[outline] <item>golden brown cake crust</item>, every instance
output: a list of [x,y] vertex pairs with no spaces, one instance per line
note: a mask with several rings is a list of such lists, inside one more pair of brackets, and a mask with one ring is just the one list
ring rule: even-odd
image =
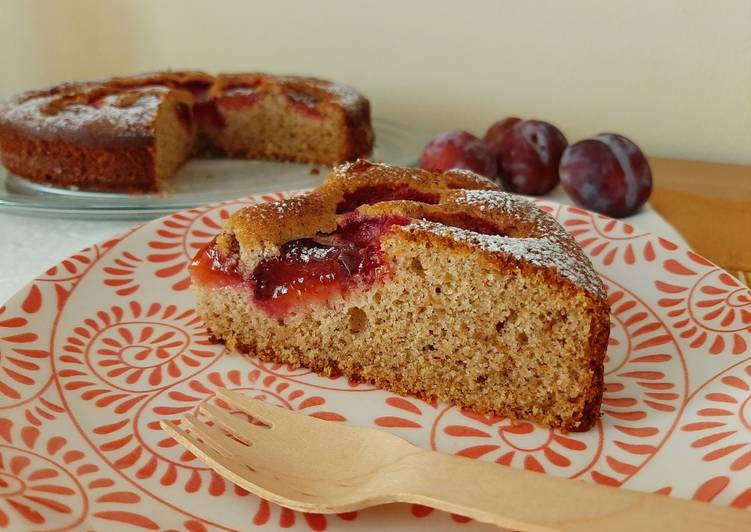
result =
[[[0,155],[5,166],[13,173],[38,182],[96,190],[156,191],[173,170],[175,157],[185,162],[199,147],[201,155],[224,155],[332,164],[368,155],[373,147],[374,137],[370,117],[370,102],[354,89],[315,78],[292,76],[276,76],[258,73],[213,75],[195,71],[156,72],[95,82],[66,83],[45,89],[26,92],[0,105]],[[303,146],[294,151],[267,153],[262,150],[235,151],[231,153],[212,145],[213,130],[203,131],[202,120],[216,118],[218,111],[211,109],[207,117],[199,116],[194,105],[210,106],[215,99],[239,87],[251,88],[258,98],[268,94],[286,94],[293,98],[302,98],[304,103],[330,120],[338,115],[335,135],[340,147],[323,155]],[[171,121],[181,123],[190,138],[200,132],[200,146],[193,139],[167,158],[174,159],[163,168],[159,151],[159,120],[166,114],[165,106],[178,112]]]
[[[491,182],[466,172],[439,174],[360,161],[335,168],[321,187],[308,194],[280,202],[254,205],[240,211],[228,219],[215,244],[226,254],[238,254],[247,276],[264,257],[276,256],[282,243],[329,234],[351,214],[336,211],[346,193],[373,186],[411,187],[438,195],[436,201],[387,200],[355,207],[360,216],[397,215],[413,220],[405,225],[394,225],[380,239],[380,245],[393,265],[400,262],[395,279],[343,301],[338,308],[305,311],[298,320],[266,320],[262,310],[254,310],[243,289],[226,292],[197,284],[200,311],[211,331],[230,346],[255,354],[263,359],[308,367],[322,374],[344,373],[352,379],[371,382],[397,393],[445,400],[480,413],[523,417],[567,430],[588,430],[598,419],[603,390],[603,364],[609,336],[609,308],[605,287],[573,238],[549,215],[527,200],[495,190]],[[542,363],[533,371],[543,371],[534,379],[579,379],[570,393],[564,384],[545,393],[574,395],[554,401],[556,411],[547,412],[544,401],[520,410],[496,404],[478,394],[462,395],[444,385],[433,388],[382,369],[367,367],[367,361],[347,357],[349,340],[329,345],[331,333],[312,334],[310,324],[326,323],[327,330],[350,332],[346,325],[335,327],[328,322],[353,313],[391,311],[388,287],[410,276],[412,250],[425,250],[414,257],[424,266],[440,256],[451,257],[447,264],[464,264],[457,272],[478,272],[474,287],[461,292],[475,304],[487,305],[490,313],[496,305],[477,294],[489,286],[514,286],[516,297],[528,293],[536,294],[535,304],[519,298],[511,302],[521,311],[543,316],[536,323],[542,327],[562,327],[553,341],[569,345],[561,352],[556,343],[550,348],[563,356]],[[512,334],[494,316],[489,326],[475,333],[492,347],[496,341],[486,334]],[[515,364],[533,363],[523,357],[536,357],[538,347],[546,349],[549,344],[527,345],[524,338],[519,345],[527,354],[499,372],[515,371]],[[310,333],[324,343],[311,349],[297,342],[294,335]],[[419,277],[430,284],[447,270],[440,264]],[[409,297],[435,299],[431,284],[422,292],[404,288]],[[418,303],[411,313],[441,308],[441,303]],[[449,357],[459,344],[437,350],[438,355]],[[577,323],[576,333],[563,332],[567,322]],[[427,352],[418,351],[411,355],[419,364]],[[357,349],[370,350],[376,336]],[[380,323],[378,313],[369,315],[369,320]],[[484,374],[481,378],[497,378],[499,373]],[[501,364],[497,359],[491,359],[482,364]],[[546,375],[547,364],[558,365]],[[380,358],[378,350],[367,355]]]
[[467,189],[498,190],[498,186],[494,181],[467,170],[452,169],[442,172],[424,170],[419,168],[408,168],[376,163],[365,160],[359,160],[337,166],[328,176],[324,186],[339,198],[364,186],[375,187],[389,185],[413,186],[425,192],[440,192],[452,189]]
[[[117,182],[117,190],[140,192],[157,190],[156,183],[153,144],[145,141],[139,146],[82,146],[75,142],[57,141],[39,137],[34,138],[17,131],[7,131],[3,136],[3,145],[8,146],[2,157],[4,166],[11,172],[37,182],[74,186],[89,190],[113,190],[112,183]],[[91,171],[90,168],[107,168],[107,172]]]
[[486,178],[467,171],[450,170],[442,173],[413,168],[398,167],[360,159],[354,162],[337,166],[328,175],[324,183],[313,193],[306,194],[275,203],[263,203],[241,210],[230,217],[223,229],[223,234],[232,233],[242,248],[252,248],[262,243],[278,246],[287,241],[312,234],[331,232],[337,227],[336,206],[348,192],[353,192],[361,188],[387,185],[398,185],[417,188],[422,191],[440,194],[456,189],[498,190],[498,185]]

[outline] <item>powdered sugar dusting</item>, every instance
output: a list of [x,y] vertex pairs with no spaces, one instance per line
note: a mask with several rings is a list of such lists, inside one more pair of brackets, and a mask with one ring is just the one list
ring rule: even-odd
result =
[[457,168],[446,171],[445,174],[452,175],[462,176],[465,180],[473,181],[479,184],[488,185],[494,185],[494,182],[490,179],[470,170]]
[[327,92],[345,107],[351,108],[362,104],[363,99],[359,92],[352,87],[338,83],[328,82],[320,82],[319,87]]
[[[161,94],[169,90],[162,87],[147,87],[116,94],[105,95],[94,104],[73,102],[66,105],[60,105],[59,109],[49,110],[61,99],[60,95],[45,96],[14,102],[6,107],[3,113],[5,121],[31,129],[50,132],[59,132],[80,131],[92,126],[107,125],[111,134],[124,136],[149,134],[151,124],[155,117],[161,100]],[[122,100],[128,98],[127,102]]]
[[321,247],[308,247],[299,252],[297,257],[301,262],[306,263],[313,261],[325,261],[336,251],[330,247]]
[[592,268],[582,261],[580,255],[572,253],[555,233],[537,238],[523,238],[482,234],[459,228],[425,220],[417,220],[402,228],[407,232],[425,231],[435,235],[471,245],[489,253],[509,256],[543,268],[552,268],[562,276],[576,285],[599,297],[605,297],[605,291],[602,282]]
[[[373,168],[379,168],[386,172],[395,167],[385,164],[362,159],[358,159],[356,160],[343,163],[333,167],[332,172],[339,177],[347,179],[353,179],[359,176],[360,172]],[[399,176],[402,178],[414,177],[413,172],[404,172]]]
[[[142,136],[151,134],[152,123],[164,94],[169,92],[176,82],[168,72],[161,75],[157,73],[99,82],[66,83],[40,91],[30,91],[0,106],[0,121],[13,126],[54,135],[71,135],[93,127],[99,133],[115,136]],[[266,76],[275,84],[298,84],[302,93],[333,100],[349,110],[356,110],[367,105],[367,100],[354,88],[313,78],[290,76]],[[226,93],[230,95],[251,95],[255,90],[250,87],[230,88]],[[147,84],[139,86],[128,86],[128,82],[138,81],[142,77]],[[213,77],[199,74],[208,78],[203,80],[209,86]],[[116,94],[105,94],[114,90]]]
[[530,200],[516,195],[504,192],[492,190],[462,190],[454,197],[457,203],[475,207],[482,211],[503,211],[504,213],[514,215],[523,212],[528,220],[530,215],[533,219],[537,219],[542,211],[539,211]]
[[338,100],[340,104],[346,107],[353,107],[362,103],[362,96],[354,88],[344,85],[333,83],[324,88]]
[[326,93],[336,100],[341,105],[348,108],[352,108],[364,104],[364,99],[360,93],[351,86],[311,77],[287,76],[276,76],[275,79],[281,83],[298,84],[302,81],[309,86]]
[[308,201],[308,197],[306,195],[302,195],[283,199],[285,200],[279,200],[272,203],[279,217],[283,217],[293,213],[300,212],[301,208],[305,207]]
[[335,166],[332,171],[337,177],[345,179],[356,179],[364,172],[377,170],[379,177],[389,177],[399,181],[410,180],[420,184],[439,183],[449,177],[453,177],[463,186],[480,186],[486,189],[497,187],[493,181],[469,170],[461,169],[453,169],[445,171],[441,174],[418,168],[404,168],[362,159],[346,162]]
[[374,162],[364,159],[357,160],[343,163],[335,166],[332,171],[337,177],[348,180],[352,180],[360,178],[364,172],[376,170],[379,178],[390,178],[399,181],[411,180],[419,184],[424,184],[438,177],[423,169],[398,167],[383,163]]

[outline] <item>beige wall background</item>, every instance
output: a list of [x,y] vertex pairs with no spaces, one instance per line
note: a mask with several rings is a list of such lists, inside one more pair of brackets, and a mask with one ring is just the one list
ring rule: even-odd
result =
[[653,155],[745,163],[751,163],[751,1],[743,0],[490,1],[343,1],[121,0],[0,0],[0,98],[25,89],[67,80],[166,68],[193,68],[211,70],[251,70],[313,74],[353,84],[370,96],[375,115],[431,131],[460,127],[481,135],[493,120],[508,115],[546,119],[558,125],[572,141],[606,130],[627,134]]

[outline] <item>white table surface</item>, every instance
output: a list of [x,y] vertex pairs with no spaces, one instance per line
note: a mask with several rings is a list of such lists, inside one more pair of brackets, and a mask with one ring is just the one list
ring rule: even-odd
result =
[[[0,212],[0,302],[4,302],[39,274],[58,262],[89,245],[106,239],[125,230],[135,224],[131,221],[112,221],[39,218],[11,215]],[[641,212],[625,220],[639,229],[657,234],[677,243],[685,243],[676,230],[647,205]],[[560,188],[544,198],[566,204],[572,204]]]

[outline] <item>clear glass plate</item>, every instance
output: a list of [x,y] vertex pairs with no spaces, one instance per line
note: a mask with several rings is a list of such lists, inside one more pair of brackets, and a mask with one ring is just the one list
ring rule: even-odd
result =
[[[216,201],[277,191],[309,188],[320,184],[328,169],[324,166],[294,163],[228,159],[193,159],[170,182],[170,190],[157,194],[138,195],[123,193],[90,192],[38,184],[10,174],[0,167],[0,211],[16,214],[59,217],[115,219],[147,219]],[[373,160],[406,166],[413,165],[429,135],[395,123],[375,120],[376,145],[372,156]]]

